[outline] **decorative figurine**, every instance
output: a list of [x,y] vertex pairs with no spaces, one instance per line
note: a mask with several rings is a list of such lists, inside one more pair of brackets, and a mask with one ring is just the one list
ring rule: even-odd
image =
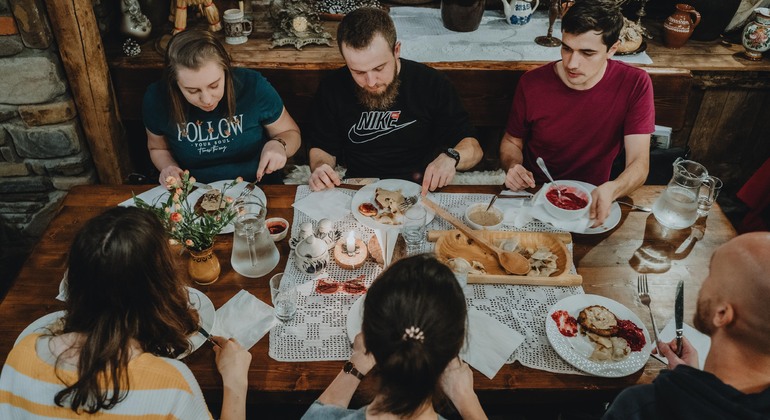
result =
[[152,25],[148,18],[142,13],[138,0],[121,0],[121,10],[122,16],[120,29],[123,34],[141,41],[148,38],[151,32]]
[[270,7],[270,17],[275,30],[273,35],[271,48],[287,45],[292,45],[300,51],[305,45],[314,44],[331,46],[331,35],[323,29],[317,11],[311,4],[298,0],[272,0]]
[[172,0],[171,5],[171,13],[168,19],[175,24],[172,34],[176,34],[186,29],[187,19],[187,10],[188,6],[197,6],[202,9],[203,13],[206,17],[209,24],[209,31],[216,32],[222,29],[222,25],[220,21],[219,11],[212,0]]
[[561,16],[574,4],[574,0],[550,0],[549,5],[549,28],[548,26],[547,36],[539,36],[535,38],[535,42],[539,45],[547,47],[557,47],[561,45],[561,40],[553,36],[553,27],[557,18]]

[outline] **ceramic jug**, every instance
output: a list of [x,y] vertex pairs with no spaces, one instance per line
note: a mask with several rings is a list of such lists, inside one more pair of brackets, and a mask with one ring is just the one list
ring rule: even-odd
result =
[[457,32],[471,32],[477,30],[480,24],[486,4],[485,0],[441,0],[441,15],[443,26],[447,29]]
[[501,0],[503,5],[503,10],[508,24],[523,26],[530,22],[532,15],[538,6],[539,4],[539,0],[535,0],[534,5],[528,1],[524,0],[511,0],[510,4],[505,0]]
[[231,260],[231,265],[236,272],[246,277],[253,278],[261,277],[271,272],[278,264],[280,257],[278,250],[268,231],[265,221],[266,210],[260,202],[245,202],[238,205],[238,215],[234,223],[235,227]]
[[715,183],[703,165],[693,161],[677,158],[673,164],[673,175],[666,188],[654,203],[652,210],[657,221],[664,226],[673,229],[683,229],[693,225],[697,218],[698,200],[701,188],[704,184],[708,186],[708,194],[713,195]]
[[700,13],[696,11],[693,7],[687,4],[677,4],[675,12],[664,21],[663,28],[663,36],[665,46],[673,49],[682,47],[690,37],[695,27],[700,23],[701,17]]
[[770,49],[770,8],[758,8],[754,10],[755,12],[755,19],[747,24],[743,31],[742,39],[742,43],[745,49],[745,55],[748,59],[757,61],[762,59],[762,53]]

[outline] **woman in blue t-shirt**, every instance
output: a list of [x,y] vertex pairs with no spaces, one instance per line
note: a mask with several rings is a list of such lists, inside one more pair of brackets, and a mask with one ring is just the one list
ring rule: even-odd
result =
[[143,118],[147,133],[151,160],[160,172],[159,183],[164,184],[167,177],[181,177],[183,169],[188,169],[199,181],[206,182],[242,177],[248,181],[261,181],[263,177],[284,167],[288,158],[297,151],[301,143],[299,128],[284,106],[277,92],[260,73],[249,69],[233,68],[224,46],[210,32],[189,30],[173,36],[169,43],[165,59],[164,79],[150,85],[143,99]]

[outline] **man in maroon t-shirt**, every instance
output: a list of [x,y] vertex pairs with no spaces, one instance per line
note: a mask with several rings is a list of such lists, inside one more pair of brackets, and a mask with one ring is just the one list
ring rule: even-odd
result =
[[[596,227],[605,221],[614,200],[631,192],[644,183],[649,169],[650,134],[654,131],[654,107],[651,80],[645,71],[610,59],[617,49],[619,33],[623,25],[623,18],[615,2],[608,0],[580,0],[562,18],[562,59],[525,73],[518,84],[505,133],[500,146],[501,163],[506,171],[506,186],[513,190],[520,190],[547,181],[535,163],[537,157],[543,157],[555,179],[569,179],[587,182],[599,186],[592,192],[593,203],[589,214]],[[627,166],[616,179],[609,181],[612,162],[624,148]]]

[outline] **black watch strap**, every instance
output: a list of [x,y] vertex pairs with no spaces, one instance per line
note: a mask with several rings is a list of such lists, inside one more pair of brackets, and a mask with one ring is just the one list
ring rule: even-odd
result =
[[360,372],[354,365],[351,361],[347,361],[344,365],[343,368],[343,372],[350,374],[356,377],[357,379],[362,380],[364,379],[365,375]]
[[453,148],[448,148],[442,152],[455,160],[455,166],[456,168],[459,163],[461,158],[459,152],[458,152]]

